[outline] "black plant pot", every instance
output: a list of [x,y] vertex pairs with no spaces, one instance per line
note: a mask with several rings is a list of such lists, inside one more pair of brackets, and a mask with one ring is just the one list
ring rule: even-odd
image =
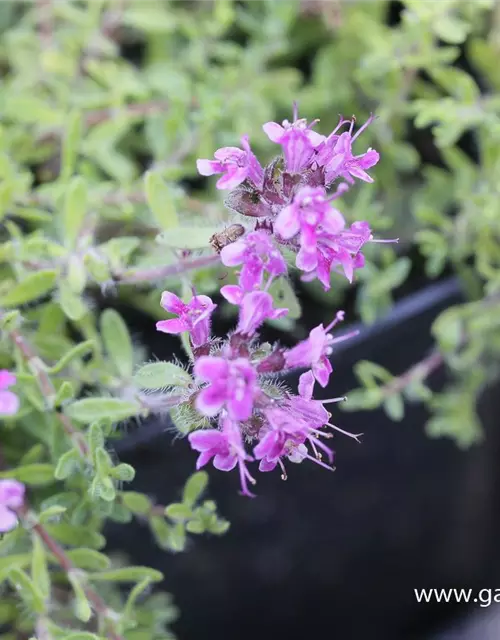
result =
[[[346,640],[420,638],[462,612],[452,604],[417,604],[412,589],[427,587],[494,587],[500,576],[500,548],[497,542],[500,531],[499,487],[500,431],[496,423],[500,400],[493,390],[482,397],[480,405],[486,436],[483,444],[462,452],[451,441],[427,439],[423,429],[428,414],[420,405],[409,406],[403,423],[393,423],[381,411],[357,413],[335,412],[335,422],[347,430],[365,432],[362,445],[346,437],[335,438],[337,472],[333,474],[313,464],[289,465],[289,481],[281,481],[278,472],[258,475],[256,500],[239,496],[237,474],[226,474],[210,469],[210,496],[216,500],[220,511],[233,525],[224,537],[196,537],[186,554],[174,555],[158,551],[143,525],[112,526],[107,534],[110,548],[126,551],[136,563],[151,565],[165,572],[165,588],[174,593],[183,614],[175,628],[181,640],[198,640],[205,637],[221,640],[273,640],[292,637],[333,636]],[[370,359],[399,374],[423,357],[431,346],[430,325],[440,311],[461,300],[455,279],[429,286],[397,304],[388,317],[350,341],[339,345],[332,359],[334,371],[324,397],[338,396],[356,386],[351,367],[360,359]],[[165,425],[154,421],[116,444],[117,456],[136,467],[135,487],[163,503],[178,499],[183,482],[194,466],[195,456],[184,440],[173,440]],[[430,380],[436,390],[446,383],[444,371],[437,371]],[[295,387],[298,374],[289,382]]]

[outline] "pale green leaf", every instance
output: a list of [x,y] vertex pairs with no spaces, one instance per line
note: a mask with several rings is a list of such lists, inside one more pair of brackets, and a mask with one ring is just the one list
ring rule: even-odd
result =
[[16,307],[32,301],[45,295],[52,290],[56,282],[58,274],[57,270],[41,270],[30,274],[23,280],[15,284],[11,290],[7,294],[0,298],[0,306],[4,308]]
[[129,401],[105,397],[93,397],[79,400],[65,407],[65,412],[70,418],[82,423],[90,423],[98,420],[107,418],[115,423],[140,414],[142,410],[141,406],[137,403]]
[[114,309],[107,309],[101,315],[100,322],[102,338],[107,352],[114,366],[116,373],[122,378],[127,378],[131,377],[133,369],[133,347],[129,332],[125,323],[120,315]]
[[158,173],[148,171],[145,175],[144,179],[145,191],[148,204],[155,219],[158,225],[162,229],[170,229],[179,225],[174,196],[172,189],[166,184]]
[[184,386],[192,382],[191,376],[182,368],[170,362],[155,362],[143,366],[134,374],[134,381],[137,386],[144,389],[161,389],[168,386]]

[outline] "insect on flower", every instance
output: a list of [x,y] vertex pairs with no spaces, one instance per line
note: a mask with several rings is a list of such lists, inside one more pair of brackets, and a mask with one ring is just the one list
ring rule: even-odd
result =
[[223,231],[213,234],[209,240],[210,244],[217,253],[220,253],[223,248],[237,240],[245,233],[245,228],[239,224],[232,224]]

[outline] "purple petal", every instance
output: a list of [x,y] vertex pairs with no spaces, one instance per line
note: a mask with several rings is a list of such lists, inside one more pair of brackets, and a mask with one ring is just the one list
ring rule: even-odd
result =
[[221,451],[227,446],[225,437],[218,429],[200,429],[188,435],[188,439],[192,449],[201,452],[211,450]]
[[227,401],[227,407],[228,413],[233,420],[242,421],[249,419],[252,413],[253,407],[253,395],[250,389],[246,388],[240,397],[230,397]]
[[355,166],[352,166],[348,168],[348,170],[349,174],[368,183],[373,183],[374,179],[367,173],[360,168]]
[[214,458],[213,462],[213,466],[217,469],[221,471],[230,471],[235,468],[238,461],[238,457],[234,454],[229,454],[223,455],[218,453]]
[[245,167],[240,167],[234,168],[232,167],[228,168],[227,172],[217,181],[216,185],[217,189],[224,190],[228,189],[229,190],[233,189],[240,185],[247,178],[248,174],[248,169],[245,165]]
[[318,147],[326,141],[326,137],[310,129],[305,132],[309,141],[314,148]]
[[327,386],[332,368],[330,363],[326,357],[323,358],[317,363],[313,365],[313,372],[316,379],[320,385],[324,388]]
[[220,357],[208,356],[203,356],[196,360],[194,367],[194,372],[197,377],[207,381],[219,381],[224,378],[227,378],[228,372],[228,364],[226,360]]
[[224,285],[220,290],[221,295],[229,302],[232,304],[237,305],[241,304],[243,299],[244,293],[241,287],[237,285]]
[[299,217],[295,208],[293,205],[289,205],[280,212],[277,217],[274,224],[274,229],[283,239],[290,239],[298,233],[300,229]]
[[0,504],[12,508],[17,508],[21,507],[24,501],[25,487],[21,482],[13,479],[2,479],[0,482]]
[[13,529],[17,524],[18,520],[16,515],[11,511],[2,505],[0,505],[0,532],[4,533]]
[[3,369],[4,370],[0,370],[0,390],[8,388],[16,383],[16,375],[7,370]]
[[205,176],[210,176],[224,171],[224,166],[219,162],[206,159],[199,159],[196,161],[197,169],[199,174]]
[[220,255],[222,263],[226,266],[235,266],[241,264],[244,260],[245,253],[247,248],[246,241],[239,240],[224,247],[221,251]]
[[312,370],[304,373],[300,376],[299,381],[298,390],[301,397],[308,399],[312,398],[315,380]]
[[198,411],[202,414],[208,417],[213,417],[222,409],[226,400],[226,390],[224,386],[212,385],[200,391],[196,398],[195,404]]
[[272,471],[276,468],[277,464],[277,460],[275,461],[271,461],[266,459],[262,459],[259,464],[259,471],[263,472],[267,472]]
[[20,402],[18,396],[12,392],[8,391],[0,391],[0,415],[12,415],[18,412]]
[[277,123],[273,122],[268,122],[261,127],[271,141],[279,144],[285,132],[285,130],[282,126]]
[[162,321],[158,321],[156,324],[156,329],[159,331],[170,334],[178,334],[189,330],[190,328],[189,324],[183,319],[178,318],[176,319],[170,319]]
[[303,248],[302,247],[296,257],[296,265],[300,270],[308,272],[312,271],[316,268],[318,261],[317,252],[316,250],[308,251]]
[[214,154],[215,159],[220,161],[222,163],[231,162],[244,161],[246,155],[244,151],[237,147],[229,146],[218,149]]
[[164,291],[162,294],[160,303],[163,308],[167,311],[174,314],[179,315],[183,313],[187,309],[187,305],[176,295],[168,291]]
[[208,451],[203,451],[198,457],[196,463],[196,469],[198,470],[207,464],[211,459],[214,455],[214,451],[210,450]]

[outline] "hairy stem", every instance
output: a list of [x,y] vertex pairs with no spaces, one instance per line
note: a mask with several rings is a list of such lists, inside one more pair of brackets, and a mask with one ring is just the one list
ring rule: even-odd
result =
[[177,275],[201,268],[217,264],[220,260],[220,256],[215,254],[187,260],[182,260],[174,264],[142,269],[132,269],[121,272],[114,272],[112,281],[116,284],[129,284],[154,281]]

